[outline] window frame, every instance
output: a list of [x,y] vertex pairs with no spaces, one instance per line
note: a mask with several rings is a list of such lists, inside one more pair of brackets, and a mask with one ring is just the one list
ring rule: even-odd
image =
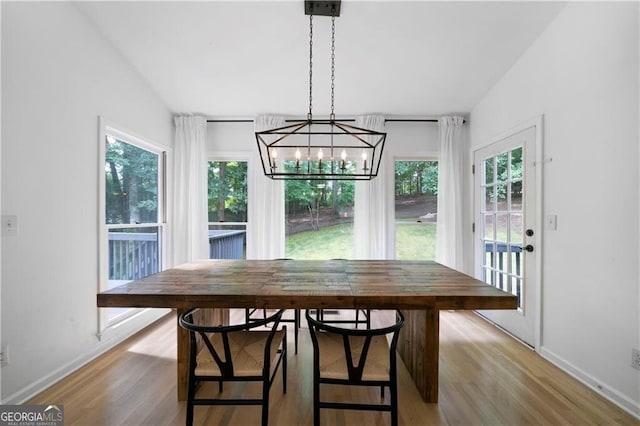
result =
[[[154,227],[158,228],[158,252],[159,270],[164,270],[168,264],[170,256],[168,245],[167,198],[169,147],[142,136],[100,117],[99,122],[99,142],[98,179],[99,184],[98,195],[98,292],[106,291],[108,287],[109,255],[109,233],[110,229],[127,228],[147,228]],[[148,223],[120,224],[106,224],[106,184],[105,173],[106,151],[105,142],[108,135],[123,142],[158,155],[158,208],[156,222]],[[108,319],[108,309],[98,309],[98,338],[107,329],[114,328],[148,310],[147,308],[131,308],[111,319]]]

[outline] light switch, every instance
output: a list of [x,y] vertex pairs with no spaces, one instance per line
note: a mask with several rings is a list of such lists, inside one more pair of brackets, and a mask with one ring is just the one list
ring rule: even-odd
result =
[[2,236],[17,236],[17,216],[13,215],[2,215]]
[[545,219],[545,229],[548,230],[557,230],[557,215],[547,215]]

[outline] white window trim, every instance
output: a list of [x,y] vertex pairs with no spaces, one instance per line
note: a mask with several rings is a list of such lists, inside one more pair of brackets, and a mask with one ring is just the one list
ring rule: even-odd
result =
[[[160,163],[160,176],[162,188],[158,195],[158,222],[150,224],[131,224],[131,227],[159,226],[159,236],[161,247],[160,254],[161,270],[167,267],[170,256],[168,243],[167,206],[168,195],[170,147],[139,135],[125,128],[102,117],[98,117],[99,122],[98,143],[99,148],[98,173],[98,270],[97,291],[100,292],[108,289],[108,231],[111,226],[106,224],[106,202],[105,197],[106,185],[104,173],[104,165],[106,160],[105,141],[108,135],[159,155]],[[118,321],[107,321],[107,310],[103,308],[97,308],[98,329],[96,335],[100,341],[105,335],[120,329],[137,328],[134,323],[142,325],[149,318],[153,318],[164,315],[164,311],[139,308],[133,308],[125,315],[117,317]],[[131,323],[125,327],[121,327],[126,323]]]

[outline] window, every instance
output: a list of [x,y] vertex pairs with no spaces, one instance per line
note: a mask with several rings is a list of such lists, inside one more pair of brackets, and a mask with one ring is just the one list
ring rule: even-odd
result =
[[247,161],[208,161],[208,206],[209,236],[209,257],[213,259],[246,259],[246,235],[248,204],[247,197]]
[[395,207],[396,229],[396,260],[435,260],[437,207],[438,173],[438,161],[395,161]]
[[[106,126],[103,141],[104,152],[102,213],[104,230],[101,245],[101,290],[106,290],[133,280],[139,279],[162,270],[163,261],[164,213],[165,152],[151,144],[140,139]],[[125,308],[109,308],[104,311],[106,325],[111,325],[132,315],[138,310]]]
[[355,181],[287,180],[285,184],[285,217],[286,225],[285,256],[294,259],[318,259],[353,258],[353,213],[355,186]]

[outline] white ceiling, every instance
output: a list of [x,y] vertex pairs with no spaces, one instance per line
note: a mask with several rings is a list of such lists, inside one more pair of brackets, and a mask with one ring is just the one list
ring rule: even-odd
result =
[[[143,77],[174,113],[195,113],[213,117],[251,117],[259,113],[277,113],[292,116],[305,116],[308,109],[309,43],[309,23],[302,0],[290,1],[128,2],[81,2],[76,5],[99,29]],[[467,114],[535,40],[566,4],[557,2],[493,2],[365,1],[342,1],[341,17],[336,18],[335,110],[337,118],[373,112],[406,117],[436,116],[450,113]],[[330,105],[330,18],[318,16],[314,18],[313,113],[315,117],[327,117]]]

